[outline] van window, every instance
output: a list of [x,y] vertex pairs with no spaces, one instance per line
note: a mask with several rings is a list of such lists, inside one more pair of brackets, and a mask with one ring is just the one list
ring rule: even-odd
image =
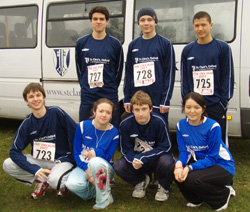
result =
[[47,25],[46,29],[47,37],[46,42],[48,47],[57,47],[61,46],[65,47],[75,46],[76,41],[79,37],[83,36],[92,32],[92,27],[89,20],[88,14],[92,7],[100,5],[107,7],[109,11],[110,15],[109,23],[107,27],[107,32],[116,37],[123,43],[124,37],[124,1],[120,0],[116,1],[108,1],[82,2],[78,2],[58,3],[49,5],[47,15]]
[[37,41],[37,22],[38,10],[37,6],[31,6],[13,7],[0,8],[0,48],[35,48]]
[[158,18],[158,24],[156,28],[156,32],[166,37],[172,41],[172,43],[188,43],[195,40],[196,36],[194,31],[192,27],[193,23],[193,18],[194,14],[200,11],[205,11],[209,13],[211,17],[214,24],[213,28],[211,32],[213,37],[229,42],[233,40],[235,36],[235,28],[236,24],[235,20],[236,14],[236,0],[191,0],[170,0],[166,1],[156,0],[153,1],[149,0],[135,0],[134,23],[134,38],[138,37],[141,33],[140,27],[138,25],[137,20],[137,16],[138,12],[141,8],[146,6],[150,7],[154,9]]

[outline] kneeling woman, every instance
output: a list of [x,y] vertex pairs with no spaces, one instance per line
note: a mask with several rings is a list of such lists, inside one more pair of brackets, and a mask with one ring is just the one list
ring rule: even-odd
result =
[[198,207],[204,202],[210,205],[214,210],[219,211],[227,208],[229,202],[230,196],[236,194],[232,186],[226,186],[232,181],[235,171],[234,161],[231,154],[222,141],[221,130],[220,125],[215,121],[205,116],[205,102],[204,97],[197,93],[192,92],[185,96],[183,103],[183,108],[187,118],[179,121],[177,124],[177,138],[179,153],[179,157],[175,164],[174,173],[176,182],[181,192],[188,202],[187,206],[192,207]]
[[66,183],[67,188],[85,200],[87,200],[96,197],[96,203],[92,208],[98,210],[105,209],[109,204],[113,203],[113,198],[111,194],[111,189],[109,183],[114,175],[114,170],[109,162],[114,154],[119,140],[118,130],[112,125],[109,122],[114,112],[114,106],[113,102],[105,98],[101,98],[93,104],[93,120],[88,120],[80,122],[77,127],[74,140],[74,156],[77,166],[70,174]]

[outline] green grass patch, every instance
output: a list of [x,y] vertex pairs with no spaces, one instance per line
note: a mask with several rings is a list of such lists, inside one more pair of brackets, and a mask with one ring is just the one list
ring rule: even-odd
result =
[[[92,208],[96,200],[84,201],[74,194],[70,192],[68,196],[64,198],[57,197],[55,190],[49,189],[44,197],[36,200],[31,199],[30,195],[33,190],[34,186],[27,186],[7,175],[1,168],[0,171],[0,212],[10,212],[14,211],[23,212],[55,212],[59,211],[68,212],[76,212],[93,211]],[[198,208],[190,208],[186,207],[186,201],[181,194],[174,182],[172,185],[169,201],[161,203],[154,200],[156,189],[147,188],[146,196],[142,199],[134,199],[131,195],[134,187],[126,183],[115,175],[116,187],[111,191],[115,201],[107,210],[112,211],[123,211],[130,212],[145,211],[164,212],[169,211],[174,212],[205,211],[211,211],[211,209],[208,205],[204,204]],[[250,139],[242,139],[230,138],[230,150],[234,158],[236,166],[236,174],[234,178],[234,188],[237,194],[236,197],[231,198],[229,206],[225,211],[232,212],[250,212],[250,205],[249,201],[250,197],[250,182],[249,178],[250,174]],[[14,135],[21,121],[0,119],[0,164],[8,157],[10,147],[11,147]],[[174,156],[178,157],[178,152],[175,138],[175,134],[172,134]],[[115,154],[115,160],[117,160],[121,155],[118,151]],[[24,151],[29,153],[29,150]]]

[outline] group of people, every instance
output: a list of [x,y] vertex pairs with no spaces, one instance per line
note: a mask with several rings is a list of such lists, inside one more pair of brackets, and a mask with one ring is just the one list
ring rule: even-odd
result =
[[[35,199],[44,195],[49,186],[55,189],[57,194],[62,197],[66,196],[69,189],[84,200],[95,198],[96,202],[92,209],[99,210],[105,209],[114,202],[110,185],[115,173],[126,182],[134,186],[133,198],[143,198],[146,194],[146,189],[154,172],[159,182],[155,197],[155,201],[164,201],[168,200],[172,182],[175,181],[181,192],[188,202],[187,207],[197,207],[206,202],[215,210],[219,211],[227,208],[231,194],[235,197],[236,193],[232,186],[232,180],[235,172],[234,161],[226,145],[226,112],[229,101],[233,94],[234,76],[232,54],[229,46],[224,42],[212,37],[210,31],[213,26],[210,15],[205,12],[198,12],[193,19],[193,27],[197,36],[197,40],[187,45],[183,51],[181,61],[181,86],[183,109],[187,117],[178,122],[176,128],[179,157],[176,161],[172,151],[172,145],[168,125],[168,115],[174,83],[176,66],[174,50],[171,41],[157,33],[155,29],[158,22],[157,15],[153,9],[148,7],[142,8],[138,13],[137,20],[143,34],[131,42],[128,48],[125,70],[124,99],[124,109],[129,115],[121,121],[121,114],[118,98],[118,89],[122,75],[124,59],[122,46],[119,40],[106,32],[106,27],[109,21],[109,11],[104,6],[96,6],[89,12],[89,18],[93,28],[93,32],[78,39],[76,45],[76,68],[81,90],[81,102],[79,112],[79,124],[77,125],[65,111],[58,107],[45,106],[46,93],[39,83],[31,83],[23,90],[23,98],[33,112],[22,122],[15,135],[9,158],[4,161],[3,168],[9,175],[26,184],[31,185],[36,181],[36,186],[30,197]],[[114,163],[112,158],[118,146],[123,156]],[[21,152],[30,144],[32,147],[31,154],[25,155]]]

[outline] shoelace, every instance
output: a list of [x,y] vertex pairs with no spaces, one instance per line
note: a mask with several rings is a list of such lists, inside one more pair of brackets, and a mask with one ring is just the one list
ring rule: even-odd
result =
[[34,192],[38,192],[42,189],[40,188],[46,187],[46,184],[44,183],[38,183],[37,182],[36,187]]
[[146,183],[145,182],[141,182],[136,188],[136,190],[145,190],[145,185]]

